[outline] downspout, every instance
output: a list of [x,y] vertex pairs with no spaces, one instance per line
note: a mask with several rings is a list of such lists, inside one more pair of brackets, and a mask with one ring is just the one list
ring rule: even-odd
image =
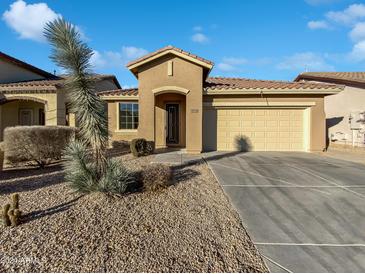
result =
[[269,103],[267,97],[264,97],[264,95],[263,90],[260,90],[261,99],[262,98],[266,100],[267,107],[268,105],[269,107]]

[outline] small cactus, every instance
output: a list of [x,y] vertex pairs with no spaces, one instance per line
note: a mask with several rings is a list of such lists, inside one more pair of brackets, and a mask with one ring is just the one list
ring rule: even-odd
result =
[[16,194],[12,194],[11,197],[12,202],[11,207],[11,208],[15,210],[15,209],[19,209],[19,194],[15,193]]
[[2,218],[4,226],[10,226],[11,222],[9,218],[9,215],[8,215],[10,207],[10,204],[5,204],[3,207]]
[[20,222],[21,211],[18,209],[11,209],[8,213],[9,218],[11,223],[11,226],[17,226]]

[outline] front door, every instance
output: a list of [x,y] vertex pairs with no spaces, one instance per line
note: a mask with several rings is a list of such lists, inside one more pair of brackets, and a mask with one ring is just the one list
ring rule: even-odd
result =
[[20,114],[19,119],[19,124],[23,126],[30,126],[34,123],[32,123],[32,119],[33,113],[31,109],[20,109],[19,114]]
[[167,118],[167,134],[166,143],[169,144],[178,144],[179,142],[179,104],[166,104]]

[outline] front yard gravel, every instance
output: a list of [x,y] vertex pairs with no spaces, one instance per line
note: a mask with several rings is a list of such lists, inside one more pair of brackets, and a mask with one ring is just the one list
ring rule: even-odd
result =
[[[0,204],[2,205],[8,200],[11,193],[16,192],[20,193],[20,206],[25,215],[26,222],[15,228],[0,228],[0,272],[267,272],[262,259],[240,222],[238,215],[233,209],[206,164],[202,162],[194,165],[176,168],[174,172],[174,185],[155,193],[134,193],[119,197],[94,194],[81,196],[73,192],[64,181],[62,169],[56,165],[43,171],[6,171],[0,174]],[[130,155],[126,155],[121,158],[129,168],[139,170],[151,161],[153,156],[135,159]]]

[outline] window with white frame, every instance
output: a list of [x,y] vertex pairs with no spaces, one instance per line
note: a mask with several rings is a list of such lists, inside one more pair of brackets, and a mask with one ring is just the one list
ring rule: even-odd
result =
[[121,102],[123,103],[119,103],[119,129],[122,130],[127,129],[125,130],[130,130],[137,129],[138,127],[139,108],[138,103],[132,102]]

